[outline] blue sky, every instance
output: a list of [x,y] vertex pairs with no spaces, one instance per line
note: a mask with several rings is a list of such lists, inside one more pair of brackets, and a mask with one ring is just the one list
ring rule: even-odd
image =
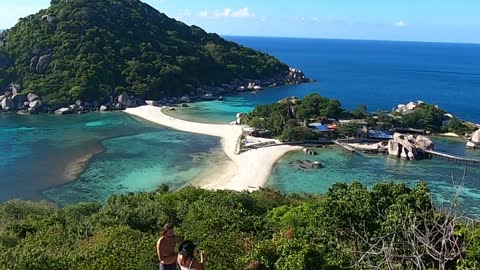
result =
[[[235,0],[143,0],[147,3],[170,16],[189,24],[195,24],[210,32],[214,32],[224,35],[270,36],[324,38],[394,40],[480,43],[480,0],[474,0],[369,0]],[[0,29],[13,26],[18,18],[48,7],[50,0],[0,0]]]

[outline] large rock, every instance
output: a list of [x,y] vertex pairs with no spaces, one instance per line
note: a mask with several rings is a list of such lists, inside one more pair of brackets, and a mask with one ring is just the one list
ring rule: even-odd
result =
[[44,73],[46,70],[48,65],[51,61],[52,59],[51,55],[42,55],[38,60],[38,62],[36,66],[36,71],[39,73]]
[[418,106],[417,103],[413,102],[409,102],[406,106],[406,110],[413,110]]
[[475,131],[472,136],[472,142],[477,144],[480,143],[480,129],[476,131]]
[[189,97],[185,96],[182,97],[178,100],[183,103],[190,103],[191,101]]
[[308,80],[304,74],[303,71],[299,70],[300,69],[289,68],[289,71],[284,79],[285,83],[292,84],[296,84],[304,82],[307,82]]
[[110,110],[109,109],[107,106],[103,105],[101,105],[99,110],[102,112]]
[[152,100],[146,100],[145,103],[150,106],[157,106],[157,102]]
[[13,110],[14,108],[14,104],[11,98],[12,97],[5,97],[0,103],[0,105],[3,111],[4,110]]
[[39,56],[35,56],[31,58],[29,69],[30,69],[30,72],[34,72],[38,71],[36,69],[39,59]]
[[34,110],[39,109],[42,105],[42,104],[41,100],[35,100],[31,102],[28,105],[29,108]]
[[27,100],[27,98],[25,94],[15,94],[12,96],[12,100],[14,103],[15,110],[16,109],[21,109],[23,106],[24,102],[28,101]]
[[11,92],[12,92],[12,95],[15,95],[20,93],[21,91],[21,86],[22,85],[18,84],[11,83],[9,87]]
[[73,110],[72,109],[68,107],[63,107],[65,108],[61,108],[55,111],[54,113],[60,115],[68,114],[73,113]]
[[41,17],[42,21],[45,21],[49,23],[50,24],[56,24],[57,22],[57,18],[51,15],[47,14],[48,15],[44,15]]
[[117,97],[117,102],[123,107],[128,107],[132,106],[132,102],[129,97],[127,93],[125,92],[122,93],[122,94]]
[[9,91],[5,91],[3,95],[5,97],[11,97],[12,95],[13,94]]
[[41,98],[37,95],[33,93],[29,93],[27,96],[28,101],[31,102],[39,100],[41,100]]
[[416,148],[427,150],[431,150],[434,148],[434,144],[433,144],[432,140],[427,137],[419,135],[415,139],[415,144]]

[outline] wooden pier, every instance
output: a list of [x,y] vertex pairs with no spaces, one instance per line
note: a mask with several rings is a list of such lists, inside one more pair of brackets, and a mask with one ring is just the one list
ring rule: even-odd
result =
[[480,167],[480,160],[473,159],[457,156],[442,152],[431,150],[424,150],[422,151],[428,154],[430,158],[434,158],[451,162],[455,164],[470,166],[475,167]]
[[352,154],[356,152],[354,148],[348,145],[337,140],[334,140],[333,143],[339,146],[346,152],[350,154]]

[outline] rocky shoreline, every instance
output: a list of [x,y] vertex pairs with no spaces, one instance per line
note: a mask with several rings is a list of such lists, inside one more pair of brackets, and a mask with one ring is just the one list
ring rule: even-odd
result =
[[237,79],[229,83],[222,84],[218,86],[200,86],[190,93],[186,95],[174,97],[166,97],[160,100],[146,100],[132,95],[127,92],[117,93],[113,93],[102,101],[92,101],[76,100],[73,104],[53,107],[43,101],[41,97],[35,93],[22,93],[21,85],[14,83],[10,84],[8,88],[0,92],[0,110],[3,112],[15,112],[21,115],[28,115],[42,113],[54,113],[60,115],[76,113],[84,113],[94,111],[100,111],[123,110],[127,108],[145,105],[159,105],[172,106],[194,102],[213,100],[222,100],[224,94],[254,91],[260,91],[266,87],[277,87],[283,85],[292,85],[311,82],[300,69],[289,68],[288,72],[263,80]]

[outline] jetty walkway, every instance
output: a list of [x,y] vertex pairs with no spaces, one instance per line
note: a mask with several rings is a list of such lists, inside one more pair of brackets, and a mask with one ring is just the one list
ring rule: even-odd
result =
[[462,157],[438,151],[432,150],[422,150],[432,158],[435,158],[448,161],[457,164],[471,166],[476,167],[480,167],[480,160]]
[[354,148],[345,143],[342,143],[342,142],[338,140],[334,140],[333,143],[339,146],[346,152],[350,154],[352,154],[356,152]]

